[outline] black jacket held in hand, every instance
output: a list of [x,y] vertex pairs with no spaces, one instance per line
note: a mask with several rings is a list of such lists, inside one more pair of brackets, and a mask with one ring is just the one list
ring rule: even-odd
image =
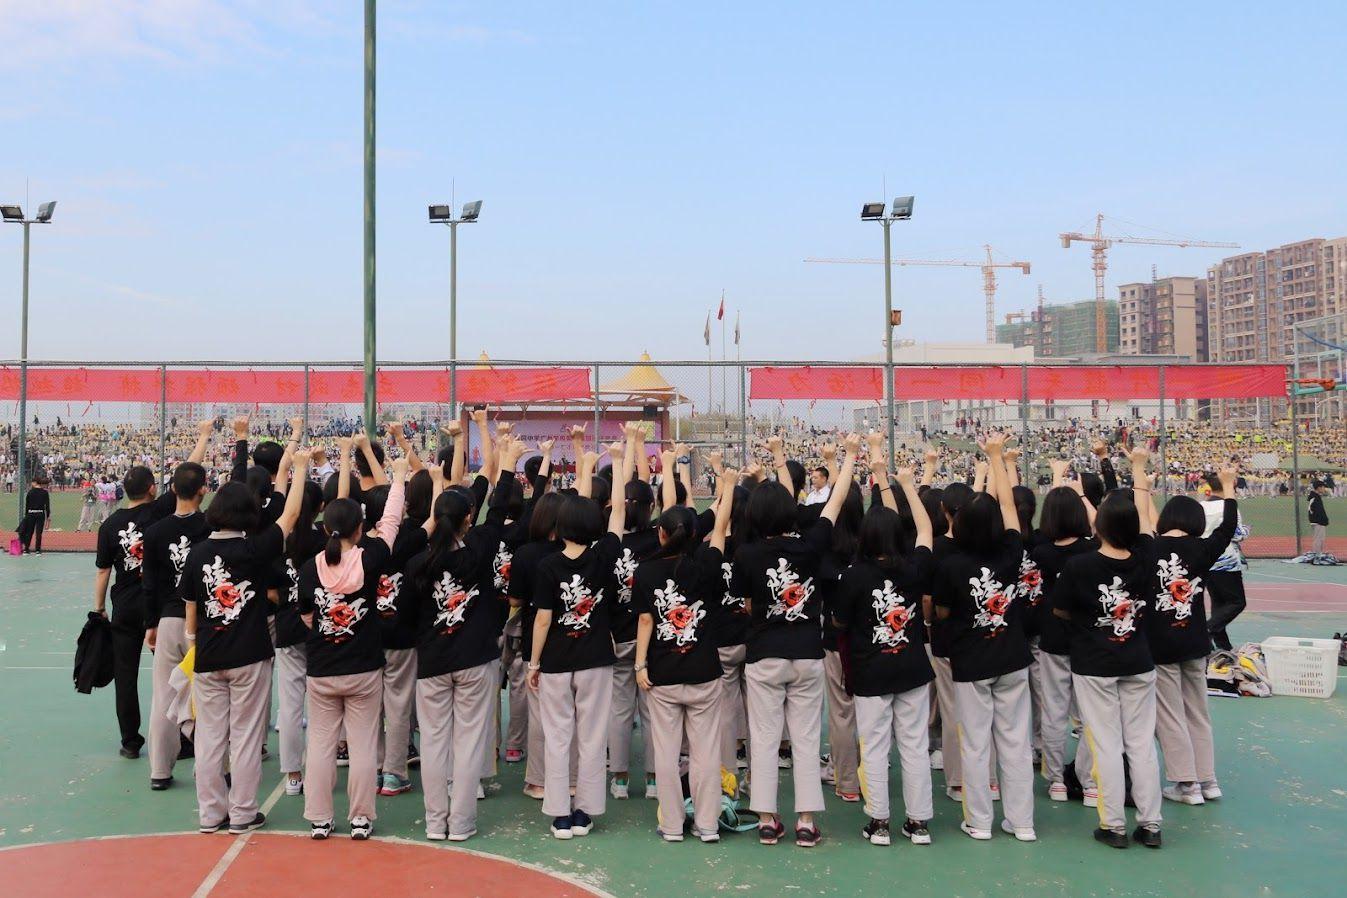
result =
[[111,625],[107,618],[96,612],[90,612],[78,638],[74,662],[73,679],[75,691],[88,695],[93,689],[107,686],[114,679],[114,669]]

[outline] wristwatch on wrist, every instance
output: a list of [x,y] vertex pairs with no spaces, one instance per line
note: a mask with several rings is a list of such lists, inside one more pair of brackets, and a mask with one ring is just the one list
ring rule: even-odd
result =
[[676,459],[676,463],[680,465],[685,465],[690,464],[690,456],[684,455],[680,456]]
[[648,664],[640,664],[633,667],[634,672],[640,672],[645,670],[648,668]]

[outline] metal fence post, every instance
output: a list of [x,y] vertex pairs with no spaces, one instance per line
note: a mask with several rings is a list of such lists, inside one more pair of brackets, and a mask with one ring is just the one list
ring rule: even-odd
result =
[[[600,366],[596,363],[593,367],[593,380],[594,428],[595,452],[599,451],[602,444],[600,433],[601,421],[600,378]],[[579,459],[575,459],[576,466],[578,471]]]
[[1292,431],[1292,489],[1294,514],[1295,554],[1298,558],[1302,553],[1301,491],[1299,461],[1298,414],[1297,410],[1296,381],[1299,377],[1299,365],[1297,356],[1289,390],[1290,394],[1288,409],[1288,416]]
[[166,472],[166,441],[167,419],[167,365],[161,365],[160,427],[159,432],[160,441],[158,475],[161,489],[165,487],[164,480]]
[[1022,466],[1021,483],[1032,490],[1036,484],[1030,483],[1031,462],[1030,458],[1028,409],[1029,397],[1029,374],[1027,365],[1021,365],[1021,398],[1020,409],[1021,431],[1021,462]]
[[1166,455],[1167,443],[1166,412],[1166,370],[1165,366],[1159,366],[1158,372],[1159,414],[1159,460],[1161,495],[1167,499],[1168,495],[1168,475]]
[[749,465],[749,446],[747,416],[747,381],[745,365],[739,364],[740,413],[741,423],[740,431],[741,441],[741,470]]

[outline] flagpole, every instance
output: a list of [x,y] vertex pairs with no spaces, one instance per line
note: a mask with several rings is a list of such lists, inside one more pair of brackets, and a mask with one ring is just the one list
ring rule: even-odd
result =
[[[728,413],[727,396],[727,377],[728,373],[727,368],[722,365],[722,417],[726,417]],[[727,362],[726,339],[726,322],[723,313],[721,318],[722,338],[722,363]]]
[[706,408],[706,414],[710,415],[713,404],[713,355],[711,347],[710,332],[709,328],[710,312],[708,311],[706,326],[704,330],[704,340],[707,348],[708,356],[708,392]]

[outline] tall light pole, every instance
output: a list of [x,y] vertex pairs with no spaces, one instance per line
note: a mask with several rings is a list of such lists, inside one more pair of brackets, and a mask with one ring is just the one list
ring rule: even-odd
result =
[[371,440],[375,436],[377,405],[376,349],[376,277],[375,224],[376,76],[376,36],[377,0],[365,0],[364,67],[364,110],[363,133],[364,138],[363,273],[364,326],[364,427]]
[[0,214],[5,222],[23,225],[21,325],[20,365],[21,369],[18,446],[17,451],[18,469],[17,473],[19,512],[21,517],[26,510],[23,504],[29,479],[26,456],[26,409],[27,387],[28,331],[29,289],[30,229],[32,224],[46,224],[50,222],[57,202],[53,201],[40,204],[36,218],[26,219],[21,206],[7,205],[0,207]]
[[882,224],[884,240],[884,276],[885,310],[884,327],[886,358],[886,376],[884,388],[887,419],[887,436],[889,448],[889,469],[893,472],[896,458],[893,342],[893,331],[897,321],[892,302],[891,224],[895,221],[911,220],[914,197],[907,196],[894,199],[890,210],[886,212],[885,202],[863,204],[861,215],[862,221],[878,221]]
[[450,231],[450,394],[451,417],[458,418],[457,390],[457,376],[456,265],[457,256],[456,241],[457,225],[464,223],[472,223],[478,221],[483,201],[477,200],[464,204],[460,215],[455,218],[452,204],[429,205],[428,210],[430,224],[446,224]]

